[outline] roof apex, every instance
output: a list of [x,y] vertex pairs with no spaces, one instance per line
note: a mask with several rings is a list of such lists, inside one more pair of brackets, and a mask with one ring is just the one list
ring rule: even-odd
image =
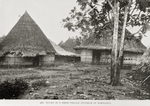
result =
[[5,38],[1,43],[1,47],[2,46],[1,52],[6,53],[4,52],[8,52],[15,51],[13,52],[20,51],[28,51],[30,53],[36,54],[41,52],[45,53],[56,52],[46,36],[45,35],[41,29],[31,17],[26,10],[25,12],[20,18],[16,24],[10,31]]

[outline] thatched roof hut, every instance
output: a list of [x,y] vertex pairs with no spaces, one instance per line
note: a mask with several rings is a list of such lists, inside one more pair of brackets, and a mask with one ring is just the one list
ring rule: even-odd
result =
[[23,58],[24,57],[33,57],[37,55],[46,55],[48,53],[54,53],[55,51],[53,47],[50,43],[49,41],[38,25],[36,23],[26,11],[21,17],[14,27],[11,30],[1,43],[1,49],[0,51],[2,55],[6,55],[4,54],[9,53],[21,54]]
[[55,55],[55,50],[51,44],[48,39],[37,24],[36,23],[26,11],[21,17],[14,27],[11,30],[8,34],[0,44],[0,65],[10,65],[14,66],[19,65],[49,65],[53,64]]
[[[89,36],[80,46],[76,46],[74,49],[81,55],[81,61],[91,63],[91,62],[94,63],[98,64],[101,63],[110,63],[111,55],[111,50],[113,43],[112,44],[113,30],[113,24],[112,26],[109,22],[108,25],[107,23],[103,29],[102,28],[100,34],[94,35]],[[124,63],[127,64],[139,64],[139,58],[143,53],[146,49],[146,48],[141,42],[141,40],[140,40],[135,37],[127,30],[126,31],[124,47]],[[118,40],[120,40],[121,36],[120,37],[122,28],[120,26],[119,31],[119,36]],[[118,48],[120,45],[121,44],[118,44]]]
[[55,50],[56,51],[56,55],[69,56],[80,56],[72,52],[67,51],[62,48],[58,45],[52,41],[50,39],[50,42]]
[[69,37],[63,44],[62,41],[59,45],[59,46],[68,51],[75,53],[75,50],[73,48],[77,46],[76,41],[76,39],[72,38]]
[[62,48],[58,45],[52,41],[50,40],[49,40],[52,45],[54,48],[56,52],[55,55],[55,61],[57,61],[61,62],[59,61],[64,62],[72,62],[70,61],[75,62],[81,61],[80,60],[80,56],[77,54],[66,50]]
[[[81,46],[76,46],[75,49],[88,49],[103,50],[111,50],[112,46],[112,40],[113,30],[113,26],[109,24],[108,26],[103,29],[99,35],[93,35],[89,37],[84,41],[86,42],[83,42]],[[133,52],[138,52],[143,53],[146,49],[146,47],[142,44],[140,40],[135,37],[127,30],[126,29],[126,34],[124,46],[124,51]],[[121,31],[118,32],[120,32],[119,34],[120,36]],[[121,28],[118,30],[122,30]],[[120,37],[119,35],[119,39],[120,41]]]

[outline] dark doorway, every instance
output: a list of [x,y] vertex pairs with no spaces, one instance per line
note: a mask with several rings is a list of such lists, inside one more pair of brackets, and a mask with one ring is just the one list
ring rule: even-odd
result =
[[100,60],[101,52],[100,50],[93,50],[92,63],[95,64],[100,64]]
[[39,66],[39,57],[41,56],[38,55],[34,57],[33,60],[33,66]]

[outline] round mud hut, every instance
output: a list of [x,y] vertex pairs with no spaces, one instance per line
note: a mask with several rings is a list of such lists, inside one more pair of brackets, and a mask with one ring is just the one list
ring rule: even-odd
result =
[[53,47],[46,36],[45,35],[40,28],[27,12],[27,10],[21,17],[14,27],[11,30],[8,34],[0,44],[0,65],[13,65],[11,66],[22,65],[24,66],[29,65],[37,65],[35,66],[42,65],[49,65],[53,63],[54,61],[55,55],[55,51]]

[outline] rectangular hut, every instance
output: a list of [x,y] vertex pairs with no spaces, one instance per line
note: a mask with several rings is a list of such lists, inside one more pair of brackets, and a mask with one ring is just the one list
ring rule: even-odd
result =
[[[82,44],[83,45],[77,46],[74,48],[79,55],[80,53],[81,58],[81,62],[85,63],[96,64],[110,64],[111,62],[111,52],[112,44],[113,26],[109,24],[108,23],[107,27],[106,27],[102,30],[100,35],[92,35],[87,38]],[[146,49],[146,47],[141,43],[140,39],[138,39],[134,36],[127,30],[126,31],[125,40],[124,49],[123,64],[126,65],[137,65],[139,64],[139,60]],[[119,34],[119,41],[120,39],[120,35],[121,31]],[[121,29],[122,28],[119,28],[119,32]],[[119,48],[119,45],[118,46]]]
[[52,41],[50,39],[50,42],[55,50],[56,51],[55,56],[55,62],[66,62],[64,63],[73,62],[80,62],[80,56],[78,54],[71,52],[70,52],[66,50],[65,50]]

